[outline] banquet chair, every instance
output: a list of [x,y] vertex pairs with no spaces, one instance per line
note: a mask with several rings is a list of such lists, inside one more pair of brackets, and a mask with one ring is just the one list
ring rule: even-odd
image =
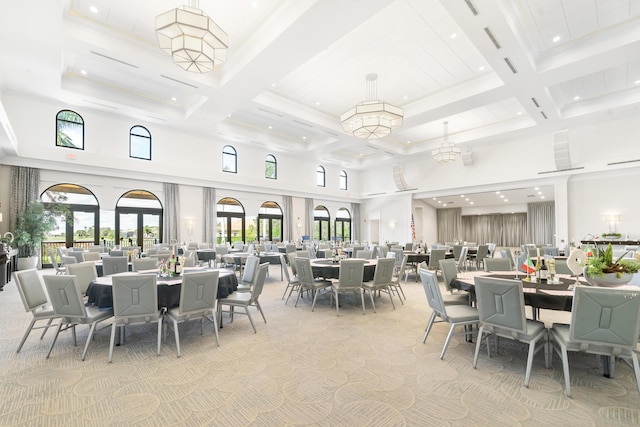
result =
[[379,258],[386,258],[388,253],[388,249],[386,245],[381,245],[383,246],[378,246],[378,252]]
[[534,355],[544,349],[545,359],[545,367],[550,369],[548,334],[544,323],[539,321],[527,319],[525,313],[524,295],[521,281],[487,277],[474,277],[475,285],[476,303],[481,324],[479,329],[472,367],[476,368],[482,339],[486,336],[487,353],[490,358],[490,348],[489,335],[494,335],[496,344],[496,351],[498,351],[498,343],[499,337],[507,338],[529,345],[528,355],[525,373],[524,385],[528,388]]
[[74,264],[69,264],[66,266],[67,274],[76,276],[76,279],[81,295],[85,295],[90,283],[98,277],[96,268],[95,263],[90,261],[91,262],[86,262]]
[[609,363],[605,367],[605,373],[613,379],[614,375],[616,357],[630,359],[634,371],[637,390],[640,394],[640,368],[636,351],[640,329],[640,292],[620,289],[575,286],[570,325],[554,323],[549,331],[553,350],[561,357],[565,382],[566,396],[570,397],[570,379],[568,359],[568,352],[572,351],[589,353],[609,357]]
[[[118,257],[124,256],[124,250],[118,249],[114,249],[109,252],[110,257],[111,256]],[[155,250],[157,251],[152,255],[157,255],[159,251]],[[150,253],[149,255],[151,255]]]
[[413,242],[408,242],[407,244],[406,242],[404,249],[407,251],[412,251],[413,249]]
[[557,258],[555,267],[557,275],[558,274],[568,275],[572,275],[573,273],[567,264],[567,260],[565,259],[558,259]]
[[259,265],[257,274],[254,285],[251,290],[251,292],[235,292],[224,298],[218,299],[218,313],[220,325],[222,321],[223,306],[229,306],[230,321],[233,321],[234,311],[234,307],[243,307],[253,329],[255,334],[257,332],[249,310],[249,306],[255,306],[262,316],[264,323],[266,323],[265,315],[259,302],[259,298],[262,292],[268,269],[270,263],[263,263]]
[[196,261],[195,257],[187,256],[186,256],[182,258],[182,267],[195,267],[196,265]]
[[202,272],[185,272],[182,277],[182,283],[180,291],[180,299],[179,306],[168,309],[167,316],[172,322],[175,336],[177,357],[181,355],[179,332],[179,324],[191,320],[200,319],[200,334],[203,335],[203,331],[204,321],[208,314],[212,315],[217,346],[219,346],[219,337],[217,317],[215,310],[218,289],[219,271],[204,271]]
[[373,294],[376,291],[384,291],[388,294],[394,310],[395,310],[395,305],[393,301],[391,286],[395,265],[395,260],[388,258],[378,259],[375,271],[373,281],[367,282],[363,282],[362,285],[363,292],[368,290],[374,314],[376,310]]
[[157,260],[154,256],[154,258],[136,258],[132,260],[132,271],[136,272],[140,271],[158,269]]
[[112,362],[116,328],[121,327],[121,340],[124,341],[124,327],[131,325],[157,323],[157,355],[160,355],[162,333],[163,312],[158,309],[158,303],[156,275],[117,275],[112,278],[113,306],[114,320],[112,324],[108,361]]
[[[404,305],[403,299],[406,300],[406,297],[402,288],[401,284],[402,276],[405,275],[405,285],[407,278],[406,274],[408,259],[408,255],[404,255],[403,258],[400,269],[395,270],[395,255],[391,258],[378,258],[381,259],[394,259],[394,274],[391,281],[390,286],[390,290],[395,293],[398,297],[402,305]],[[390,252],[389,254],[394,254]],[[416,269],[417,272],[417,266]]]
[[357,253],[354,254],[354,258],[363,259],[372,259],[372,250],[358,250]]
[[511,266],[511,270],[514,270],[516,266],[515,265],[513,254],[510,248],[505,248],[500,251],[501,255],[501,258],[510,260]]
[[312,270],[309,258],[295,257],[294,260],[297,272],[297,276],[300,283],[296,300],[295,307],[297,307],[298,302],[302,293],[305,291],[310,291],[313,296],[311,311],[313,312],[320,289],[325,289],[331,287],[331,282],[327,280],[318,280],[314,279]]
[[332,282],[331,287],[332,291],[331,296],[331,301],[335,295],[335,299],[337,316],[339,316],[339,294],[352,293],[355,295],[360,294],[362,302],[362,308],[363,314],[365,314],[363,282],[364,266],[365,261],[358,259],[347,259],[340,262],[339,280]]
[[85,306],[81,296],[77,277],[73,275],[44,275],[43,277],[55,314],[61,317],[61,321],[57,326],[56,332],[46,357],[48,359],[63,326],[67,329],[71,328],[74,340],[74,346],[76,335],[75,326],[84,324],[90,327],[82,355],[81,360],[85,360],[89,344],[94,334],[97,324],[112,317],[114,311],[110,309],[103,309],[93,306]]
[[83,252],[82,254],[83,262],[90,261],[99,261],[100,259],[100,253],[98,252]]
[[84,261],[83,256],[84,252],[83,252],[80,250],[71,250],[69,251],[68,251],[66,256],[75,258],[77,263],[80,263]]
[[466,270],[466,267],[468,259],[468,248],[467,246],[463,246],[460,253],[458,260],[457,266],[458,270],[460,273]]
[[435,271],[437,275],[438,270],[440,270],[440,266],[439,261],[443,259],[445,259],[446,251],[445,249],[432,249],[429,255],[428,268],[431,269],[435,270]]
[[113,256],[108,256],[103,258],[103,275],[107,276],[120,273],[127,272],[129,271],[128,260],[126,256],[117,257]]
[[76,258],[73,256],[63,255],[61,258],[64,267],[65,267],[71,264],[75,264],[78,263],[77,258]]
[[49,256],[52,266],[53,269],[55,270],[56,274],[63,274],[66,272],[66,268],[63,266],[59,265],[55,257],[55,254],[52,248],[47,250],[47,255]]
[[543,247],[543,255],[549,255],[553,257],[559,255],[559,251],[558,247]]
[[473,257],[473,261],[475,262],[475,266],[476,270],[479,270],[481,266],[484,266],[484,261],[488,256],[488,245],[484,244],[486,245],[479,245],[476,253]]
[[257,276],[259,264],[260,264],[260,258],[256,256],[248,256],[244,262],[244,267],[241,279],[239,283],[238,282],[237,292],[250,292],[253,285]]
[[296,278],[292,279],[290,274],[289,269],[286,263],[285,257],[284,253],[279,255],[280,259],[281,267],[283,270],[285,279],[287,283],[282,298],[283,300],[289,289],[289,293],[285,302],[286,305],[293,291],[297,290],[300,285],[300,281]]
[[310,256],[308,250],[298,250],[295,252],[296,256],[297,257],[306,258],[310,258]]
[[222,264],[222,260],[223,256],[229,254],[229,246],[225,244],[223,245],[216,245],[215,248],[215,252],[216,260],[219,265]]
[[[419,273],[421,278],[427,301],[432,310],[432,313],[427,324],[423,338],[423,343],[425,343],[433,325],[436,322],[446,322],[450,324],[449,332],[446,338],[439,359],[443,359],[447,348],[453,335],[455,334],[455,328],[459,326],[465,327],[479,324],[479,317],[477,309],[468,305],[457,304],[455,305],[445,305],[443,301],[439,285],[438,285],[436,273],[425,269],[419,269]],[[464,334],[468,336],[471,332],[465,331]],[[437,321],[436,318],[441,318]]]
[[497,271],[512,271],[510,259],[502,258],[485,258],[484,263],[484,271],[490,272]]
[[[49,327],[58,326],[52,324],[53,320],[61,317],[54,312],[49,302],[39,275],[36,269],[29,269],[27,270],[17,271],[13,273],[14,282],[17,284],[18,291],[26,312],[30,312],[33,317],[18,346],[16,353],[19,353],[25,342],[28,336],[33,329],[44,329],[40,338],[42,340]],[[35,326],[35,324],[42,320],[46,320],[48,324],[41,326]]]
[[447,305],[461,304],[470,305],[470,295],[466,292],[463,293],[453,292],[457,290],[451,287],[451,283],[457,276],[457,264],[455,259],[441,259],[439,262],[445,288],[449,293],[442,295],[443,302]]
[[461,252],[463,247],[462,245],[453,245],[452,251],[454,258],[455,262],[459,261]]

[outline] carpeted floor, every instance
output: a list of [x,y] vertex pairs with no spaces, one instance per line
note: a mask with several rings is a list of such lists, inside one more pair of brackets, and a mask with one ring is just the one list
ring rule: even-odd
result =
[[[23,310],[16,287],[10,282],[0,296],[0,426],[201,425],[230,426],[257,425],[384,426],[511,425],[640,425],[640,401],[631,367],[618,362],[614,380],[603,377],[592,356],[570,355],[570,363],[573,398],[565,398],[560,360],[555,356],[552,369],[545,369],[541,352],[535,359],[530,387],[523,387],[526,347],[502,341],[501,353],[488,359],[483,348],[477,370],[471,367],[474,346],[455,336],[443,361],[438,358],[449,325],[436,324],[426,344],[421,342],[429,311],[421,284],[410,279],[404,288],[409,301],[393,310],[386,295],[377,299],[378,314],[374,314],[367,300],[367,314],[363,316],[360,305],[350,298],[342,304],[339,318],[327,298],[321,298],[312,314],[309,299],[302,299],[297,308],[281,299],[285,284],[280,281],[279,266],[272,266],[261,300],[268,323],[263,323],[257,311],[253,317],[258,331],[254,334],[245,316],[237,315],[230,325],[226,317],[220,347],[216,347],[211,323],[206,325],[204,336],[199,335],[199,322],[181,325],[182,358],[177,358],[171,328],[158,358],[155,354],[155,333],[152,326],[128,327],[126,345],[115,348],[113,364],[107,363],[109,327],[98,332],[83,363],[80,359],[87,328],[78,329],[78,346],[74,348],[70,332],[61,334],[49,360],[44,358],[52,336],[51,331],[40,341],[38,330],[31,334],[20,354],[14,352],[32,316]],[[544,321],[567,320],[569,313],[542,311]]]

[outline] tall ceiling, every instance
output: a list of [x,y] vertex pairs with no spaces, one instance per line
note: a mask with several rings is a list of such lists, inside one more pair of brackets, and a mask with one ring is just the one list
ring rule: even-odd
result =
[[[50,98],[64,107],[89,108],[123,115],[150,123],[182,128],[235,144],[259,144],[274,152],[288,152],[356,169],[432,151],[443,139],[443,122],[448,121],[450,138],[465,151],[473,151],[478,144],[512,139],[521,135],[546,134],[569,125],[603,119],[611,110],[628,108],[640,102],[640,0],[201,0],[198,6],[229,34],[227,60],[205,75],[181,70],[158,46],[154,28],[156,16],[182,4],[174,0],[50,0],[36,2],[14,1],[4,3],[0,21],[1,40],[0,91]],[[364,141],[344,133],[340,124],[340,115],[366,99],[365,75],[376,72],[378,98],[405,109],[403,127],[385,138]]]

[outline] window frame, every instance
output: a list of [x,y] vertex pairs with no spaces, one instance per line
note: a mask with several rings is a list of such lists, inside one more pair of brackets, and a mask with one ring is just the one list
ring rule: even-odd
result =
[[[68,109],[64,109],[59,111],[56,115],[56,139],[55,146],[57,147],[84,150],[85,132],[85,123],[83,117],[78,113],[72,110]],[[71,146],[62,144],[60,142],[59,135],[61,131],[59,127],[61,122],[69,124],[79,125],[82,131],[81,136],[81,146],[79,147],[75,146],[71,141]],[[71,113],[75,115],[81,121],[75,122],[64,118],[60,118],[60,115],[64,113]]]
[[[236,173],[237,175],[237,151],[233,146],[229,145],[225,145],[222,150],[222,170],[223,172],[232,173]],[[225,170],[225,163],[226,165],[225,159],[226,159],[230,158],[226,156],[230,156],[233,160],[233,170]],[[225,150],[230,149],[230,152]]]
[[348,190],[348,176],[345,170],[341,170],[339,180],[339,189],[342,190]]
[[[268,179],[277,179],[277,160],[275,156],[271,154],[268,154],[265,158],[265,178]],[[273,176],[268,176],[268,169],[270,165],[273,165]]]
[[[325,168],[321,165],[319,165],[316,170],[316,185],[319,187],[326,187],[326,172]],[[320,184],[320,175],[322,178],[322,184]]]
[[[145,127],[141,125],[135,125],[130,128],[129,137],[129,156],[130,158],[146,160],[151,161],[152,159],[152,137],[150,131]],[[132,153],[132,137],[140,138],[144,138],[148,139],[148,158],[144,157],[134,156]],[[136,128],[142,129],[148,134],[146,135],[134,134],[134,129],[138,129]]]

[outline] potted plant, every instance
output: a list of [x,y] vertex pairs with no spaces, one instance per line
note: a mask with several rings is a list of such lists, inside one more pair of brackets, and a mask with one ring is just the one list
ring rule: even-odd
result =
[[595,286],[619,286],[628,283],[631,279],[633,274],[640,270],[640,262],[634,259],[623,259],[626,253],[615,260],[613,258],[613,250],[611,244],[608,244],[606,249],[602,249],[596,246],[594,252],[593,256],[587,259],[584,274],[585,279],[591,284]]
[[41,243],[49,232],[56,228],[56,218],[65,215],[65,208],[61,205],[55,204],[46,208],[43,203],[35,201],[28,204],[24,211],[20,212],[17,216],[16,221],[16,228],[14,232],[15,242],[18,249],[18,269],[22,269],[35,268],[38,264],[38,257]]

